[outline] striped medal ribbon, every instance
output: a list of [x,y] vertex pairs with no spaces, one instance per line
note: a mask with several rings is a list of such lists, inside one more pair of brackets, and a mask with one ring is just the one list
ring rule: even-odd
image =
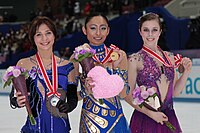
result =
[[39,53],[36,54],[36,59],[40,69],[43,77],[44,79],[44,81],[49,91],[47,94],[48,97],[55,96],[51,99],[55,99],[56,96],[59,100],[61,94],[57,92],[58,84],[58,78],[57,65],[56,60],[54,55],[52,53],[52,80],[53,80],[51,85],[51,83],[49,79],[43,64],[41,59],[39,55]]

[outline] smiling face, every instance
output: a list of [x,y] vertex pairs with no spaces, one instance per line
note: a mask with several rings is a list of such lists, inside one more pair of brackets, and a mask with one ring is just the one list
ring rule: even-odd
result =
[[50,29],[46,24],[41,24],[36,31],[35,35],[34,36],[34,41],[36,45],[38,50],[40,49],[43,50],[52,50],[55,38],[54,34],[53,33]]
[[140,32],[140,34],[142,37],[144,44],[145,45],[150,46],[157,45],[158,40],[161,33],[161,29],[159,24],[157,20],[147,20],[149,21],[145,21],[142,25],[139,32]]
[[31,23],[29,28],[29,32],[28,34],[30,43],[31,43],[34,49],[39,50],[38,48],[46,49],[50,49],[46,47],[48,46],[52,47],[53,44],[55,40],[56,34],[56,27],[52,20],[51,21],[48,17],[42,16],[37,16]]
[[106,39],[106,38],[109,33],[109,29],[110,31],[107,21],[101,16],[95,16],[93,17],[87,22],[86,27],[84,27],[82,28],[83,32],[87,37],[87,40],[88,38],[90,44],[97,46],[103,44]]

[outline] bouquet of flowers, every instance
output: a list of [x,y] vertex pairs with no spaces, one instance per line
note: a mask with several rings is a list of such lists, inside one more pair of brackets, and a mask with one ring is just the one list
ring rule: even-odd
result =
[[5,82],[3,88],[6,88],[4,87],[11,85],[9,84],[13,83],[13,85],[16,90],[16,91],[20,91],[26,98],[26,100],[25,104],[29,117],[30,121],[32,125],[36,125],[36,122],[32,114],[32,113],[28,99],[28,94],[26,84],[26,80],[24,79],[28,77],[28,71],[27,71],[23,68],[16,66],[10,66],[6,71],[4,75],[3,76],[3,81]]
[[72,61],[78,62],[80,63],[85,74],[86,76],[88,72],[95,66],[92,57],[92,56],[97,52],[88,45],[90,44],[85,43],[84,44],[75,48],[74,55],[74,60]]
[[[154,87],[148,88],[142,85],[143,86],[136,87],[132,93],[133,99],[133,103],[134,105],[138,105],[141,109],[144,106],[149,109],[157,112],[158,111],[159,111],[160,106],[160,102],[156,92],[156,88]],[[168,121],[164,121],[164,124],[173,132],[177,131],[176,130],[176,128]]]

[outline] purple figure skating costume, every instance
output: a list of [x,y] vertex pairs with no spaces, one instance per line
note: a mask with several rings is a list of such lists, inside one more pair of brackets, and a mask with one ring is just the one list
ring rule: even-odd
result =
[[[138,86],[144,85],[148,87],[154,87],[158,88],[156,81],[159,81],[162,73],[158,66],[152,57],[145,52],[145,51],[142,50],[138,52],[138,55],[142,58],[144,66],[142,70],[138,71],[137,80],[136,78]],[[136,110],[134,110],[131,120],[130,124],[130,128],[132,133],[170,133],[172,132],[164,123],[163,125],[159,124],[155,121],[146,115]],[[174,86],[173,88],[174,76],[174,68],[170,68],[163,65],[163,72],[167,78],[169,82],[168,91],[164,100],[161,104],[161,111],[168,116],[168,120],[172,123],[175,128],[176,126],[176,133],[180,133],[182,132],[177,118],[173,106],[173,94]],[[160,93],[159,89],[157,89],[157,93],[159,98],[161,99]],[[164,57],[165,61],[168,61],[165,59]]]

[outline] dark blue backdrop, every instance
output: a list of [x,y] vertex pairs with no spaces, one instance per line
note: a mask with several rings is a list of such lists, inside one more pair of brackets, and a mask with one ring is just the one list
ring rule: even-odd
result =
[[[143,13],[138,11],[133,13],[120,16],[111,20],[110,23],[110,33],[106,40],[106,45],[114,44],[125,51],[128,54],[135,52],[137,52],[142,46],[142,40],[138,30],[138,19],[142,14]],[[190,36],[190,32],[188,28],[188,25],[190,20],[188,19],[180,19],[176,18],[169,13],[165,8],[161,7],[149,7],[144,9],[147,12],[153,12],[158,14],[163,17],[164,21],[166,25],[166,31],[163,37],[166,47],[170,50],[178,50],[185,49],[185,46]],[[85,36],[82,32],[78,32],[71,35],[69,35],[57,41],[55,45],[55,50],[60,50],[60,48],[70,47],[71,51],[72,50],[76,47],[86,42],[88,42]],[[22,53],[17,55],[13,55],[13,57],[7,62],[0,65],[0,68],[5,68],[11,65],[15,65],[18,60],[23,57],[27,57],[35,52],[31,51],[27,53]],[[6,30],[4,32],[8,31],[8,25],[6,25],[3,28],[1,24],[0,29],[1,31]],[[16,26],[17,29],[20,26]]]

